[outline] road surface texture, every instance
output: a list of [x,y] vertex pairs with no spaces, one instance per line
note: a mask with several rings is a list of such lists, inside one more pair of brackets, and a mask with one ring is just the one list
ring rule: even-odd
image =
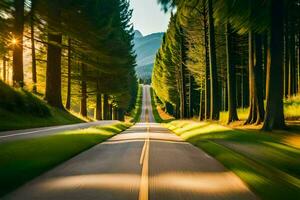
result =
[[141,118],[142,122],[137,124],[123,133],[116,136],[105,142],[94,147],[53,169],[18,189],[4,198],[12,200],[112,200],[216,200],[214,199],[240,200],[257,199],[255,195],[251,192],[236,175],[226,169],[219,163],[204,152],[193,146],[183,141],[178,137],[156,123],[154,123],[150,99],[149,86],[144,86],[143,91],[143,108]]
[[94,126],[102,126],[109,125],[119,122],[115,120],[108,120],[106,121],[100,121],[85,123],[81,123],[69,125],[65,125],[48,127],[37,128],[22,130],[17,130],[0,132],[0,143],[6,141],[13,141],[11,140],[30,138],[55,134],[60,132],[65,131],[88,128]]

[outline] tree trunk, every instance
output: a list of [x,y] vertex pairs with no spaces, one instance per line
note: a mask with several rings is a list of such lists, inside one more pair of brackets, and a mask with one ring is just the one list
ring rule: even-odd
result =
[[105,94],[103,96],[103,110],[102,108],[103,112],[103,118],[104,120],[108,120],[109,118],[109,107],[108,96],[109,95]]
[[255,81],[255,85],[256,91],[255,89],[256,94],[257,110],[257,119],[255,123],[258,124],[259,124],[263,121],[265,113],[264,107],[264,103],[263,84],[263,61],[262,42],[262,36],[257,34],[255,36],[255,58],[254,67]]
[[117,113],[118,109],[116,107],[112,107],[112,120],[117,120]]
[[283,0],[271,0],[271,25],[269,33],[270,44],[268,52],[268,58],[269,60],[268,64],[267,81],[267,101],[266,112],[263,127],[262,129],[268,131],[275,129],[282,129],[286,128],[283,110],[283,66],[282,68],[283,60],[283,4],[284,6]]
[[215,38],[214,21],[213,17],[213,13],[212,0],[208,0],[208,27],[209,33],[208,31],[209,39],[209,47],[210,67],[210,84],[211,88],[210,93],[211,106],[210,113],[210,119],[213,120],[219,120],[220,105],[219,101],[220,101],[219,97],[218,84],[216,55]]
[[31,37],[31,42],[32,64],[32,77],[33,87],[32,89],[33,93],[37,93],[37,78],[36,63],[36,59],[35,42],[35,36],[34,19],[34,14],[35,4],[35,0],[32,0],[31,11],[30,15],[30,19]]
[[102,120],[102,96],[100,90],[100,82],[98,79],[97,83],[97,87],[96,106],[95,116],[96,120]]
[[262,78],[263,82],[263,98],[265,101],[266,97],[266,81],[267,65],[267,59],[268,55],[267,57],[268,51],[268,39],[267,34],[264,34],[263,41],[263,48],[264,46],[263,55],[263,64],[264,62],[263,67],[264,65],[263,70],[263,80]]
[[[48,45],[47,58],[46,81],[46,85],[45,98],[48,103],[52,106],[62,109],[63,109],[61,91],[61,52],[62,34],[57,32],[53,32],[53,30],[49,30],[48,33]],[[50,19],[56,19],[56,23],[55,23],[54,24],[54,20],[49,20],[48,25],[51,28],[55,27],[56,24],[59,20],[60,22],[60,17],[61,13],[60,9],[55,7],[51,6],[48,13]]]
[[226,27],[227,31],[226,38],[226,44],[227,64],[227,79],[228,87],[227,85],[228,93],[228,108],[229,114],[227,123],[229,124],[230,123],[238,120],[237,110],[236,99],[236,72],[235,66],[233,62],[232,55],[233,55],[232,48],[232,33],[231,28],[229,23],[227,23]]
[[87,117],[87,90],[86,73],[86,67],[82,62],[81,67],[81,104],[80,104],[81,106],[80,113],[83,117]]
[[3,57],[3,82],[6,83],[6,69],[7,71],[6,66],[6,59],[7,59],[5,55]]
[[205,119],[205,91],[203,87],[204,83],[202,81],[202,86],[200,90],[200,96],[199,100],[200,98],[199,111],[199,121],[201,121]]
[[185,67],[186,51],[184,43],[184,35],[183,30],[184,29],[180,28],[181,42],[180,53],[181,53],[180,74],[181,91],[180,98],[180,118],[183,119],[187,117],[187,111],[186,86],[186,71]]
[[251,31],[249,33],[249,71],[250,93],[250,108],[248,118],[245,123],[246,124],[255,124],[253,123],[259,124],[263,121],[264,115],[264,110],[262,78],[263,73],[262,69],[263,65],[262,48],[262,39],[261,35],[255,34]]
[[193,117],[193,78],[190,72],[188,74],[189,83],[187,84],[189,84],[188,88],[189,86],[189,92],[188,97],[189,101],[188,99],[189,102],[187,116],[189,118]]
[[124,114],[124,110],[120,108],[118,110],[118,120],[123,121],[125,121]]
[[14,10],[15,8],[14,15],[14,24],[13,39],[16,41],[13,41],[13,86],[16,87],[22,87],[24,86],[24,82],[23,61],[23,42],[24,22],[24,7],[25,5],[24,0],[14,0]]
[[288,16],[286,13],[284,20],[285,21],[284,26],[284,97],[287,98],[288,98],[289,94],[289,76],[290,72],[289,67],[289,37],[288,20]]
[[248,42],[249,48],[248,54],[249,52],[249,89],[250,99],[249,101],[250,105],[249,114],[245,124],[252,124],[256,121],[257,117],[256,107],[255,102],[256,104],[255,97],[255,85],[254,62],[254,44],[253,46],[254,40],[254,33],[251,31],[249,31],[249,38]]
[[296,94],[296,62],[295,57],[296,59],[295,48],[295,37],[294,24],[292,24],[290,30],[289,45],[289,64],[288,62],[289,68],[289,95],[290,97]]
[[210,70],[209,51],[208,30],[207,13],[205,3],[205,1],[203,1],[204,5],[203,6],[203,13],[204,31],[204,35],[205,53],[205,120],[211,119],[210,118],[210,101],[211,103],[210,96]]
[[72,54],[71,49],[72,42],[70,38],[68,40],[68,64],[67,81],[67,92],[66,105],[66,109],[70,110],[71,106],[71,70],[72,64],[71,61],[72,63],[71,55],[72,57],[71,52]]
[[298,34],[298,69],[297,67],[298,71],[297,69],[298,73],[298,93],[300,93],[300,31]]
[[109,120],[112,120],[113,118],[113,105],[111,104],[109,104]]

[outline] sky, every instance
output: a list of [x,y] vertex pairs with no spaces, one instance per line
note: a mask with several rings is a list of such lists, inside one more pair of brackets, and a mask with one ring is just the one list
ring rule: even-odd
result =
[[164,32],[167,30],[168,24],[170,17],[170,13],[166,14],[161,10],[161,6],[157,4],[157,0],[130,0],[131,8],[134,8],[133,12],[132,21],[134,25],[135,30],[139,30],[144,36],[153,33],[160,32]]

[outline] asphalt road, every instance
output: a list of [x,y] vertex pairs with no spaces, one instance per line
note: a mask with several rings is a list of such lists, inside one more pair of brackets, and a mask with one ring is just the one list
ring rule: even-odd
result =
[[94,200],[180,200],[236,200],[247,200],[257,199],[256,197],[236,175],[224,168],[221,164],[201,150],[183,141],[178,137],[156,123],[154,123],[150,100],[149,87],[144,85],[142,121],[126,131],[114,137],[109,140],[86,151],[35,179],[29,182],[4,198],[12,200]]

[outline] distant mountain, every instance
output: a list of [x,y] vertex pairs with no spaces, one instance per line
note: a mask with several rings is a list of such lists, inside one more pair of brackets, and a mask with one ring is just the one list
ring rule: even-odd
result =
[[134,38],[136,39],[144,37],[143,36],[141,32],[137,30],[135,30],[135,33]]
[[164,34],[165,33],[155,33],[145,36],[142,35],[139,31],[135,31],[134,44],[135,42],[135,48],[134,48],[137,55],[137,64],[136,71],[138,78],[145,80],[147,80],[151,79],[151,76],[154,62],[156,53],[157,51],[160,47],[162,42],[162,38]]

